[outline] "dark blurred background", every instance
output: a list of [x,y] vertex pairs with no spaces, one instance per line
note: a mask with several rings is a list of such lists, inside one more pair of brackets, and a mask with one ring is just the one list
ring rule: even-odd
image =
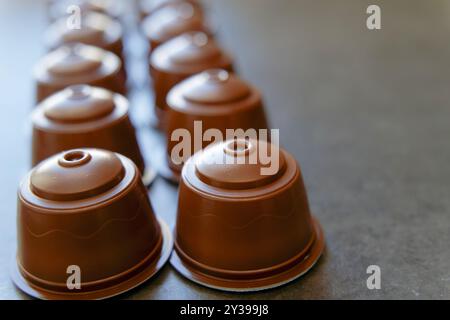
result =
[[[245,298],[250,299],[327,298],[450,299],[450,144],[450,0],[391,0],[387,1],[345,0],[205,0],[211,20],[219,25],[219,40],[235,56],[240,74],[263,91],[272,127],[280,129],[281,144],[295,156],[301,165],[313,212],[321,221],[326,233],[327,251],[313,270],[293,283],[274,290],[250,294],[228,294],[201,287],[182,279],[168,264],[158,277],[122,297],[137,299],[168,299]],[[8,268],[14,253],[15,231],[16,191],[20,179],[29,169],[30,130],[28,116],[34,104],[34,84],[31,77],[32,67],[43,53],[42,36],[47,23],[44,1],[28,0],[0,1],[0,148],[1,152],[0,189],[0,299],[27,298],[13,286],[9,278]],[[159,179],[149,193],[158,214],[166,218],[174,226],[176,189]],[[371,3],[381,6],[381,30],[371,31],[366,28],[366,9]],[[382,290],[368,290],[366,268],[370,265],[380,265],[382,278]],[[136,122],[141,121],[146,109],[152,106],[140,102],[140,113],[133,115]],[[139,58],[131,39],[126,49]],[[140,130],[151,131],[137,124]]]

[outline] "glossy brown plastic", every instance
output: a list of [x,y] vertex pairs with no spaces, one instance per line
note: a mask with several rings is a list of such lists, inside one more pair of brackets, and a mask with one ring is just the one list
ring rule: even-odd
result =
[[[180,273],[194,281],[213,288],[234,291],[247,291],[260,290],[277,286],[293,280],[308,271],[319,258],[324,248],[324,237],[319,224],[311,215],[306,192],[300,170],[294,158],[288,153],[269,143],[250,139],[238,139],[213,144],[189,159],[183,169],[179,193],[179,199],[175,235],[175,250],[170,261]],[[271,167],[259,155],[260,150],[270,150],[272,156],[278,154],[278,166],[273,166],[273,172],[260,171]],[[256,157],[257,161],[250,162],[251,157]]]
[[206,34],[201,32],[189,32],[172,39],[160,46],[151,54],[150,61],[150,73],[153,80],[153,85],[155,100],[155,113],[159,122],[158,126],[162,129],[165,129],[165,123],[164,116],[167,109],[166,97],[171,88],[183,80],[195,74],[211,68],[218,68],[233,72],[232,58],[220,48],[216,42]]
[[[209,129],[218,129],[225,138],[227,129],[256,129],[269,129],[265,114],[261,95],[259,91],[242,80],[237,76],[222,69],[210,69],[192,76],[173,87],[167,97],[168,110],[167,115],[167,160],[173,179],[178,180],[181,173],[182,165],[171,161],[172,148],[180,142],[171,138],[173,131],[180,129],[186,129],[193,138],[195,134],[195,121],[201,121],[203,133]],[[191,141],[191,150],[197,151],[193,141]],[[205,148],[210,142],[205,140],[201,147]]]
[[151,15],[155,13],[161,9],[171,6],[177,5],[180,3],[189,3],[194,6],[196,11],[200,12],[201,14],[203,10],[201,4],[198,0],[139,0],[139,8],[141,19]]
[[121,24],[115,20],[104,14],[95,12],[87,12],[80,17],[81,24],[79,29],[69,29],[67,26],[67,18],[65,17],[58,19],[49,26],[44,35],[46,47],[50,50],[54,50],[63,45],[77,42],[89,45],[93,45],[114,53],[124,62],[123,49],[123,32]]
[[[121,19],[125,9],[124,5],[125,6],[128,1],[106,0],[50,0],[47,7],[47,12],[50,23],[63,17],[69,17],[68,9],[72,6],[76,6],[80,9],[80,13],[83,14],[90,12],[96,12],[108,15],[108,16],[117,20]],[[75,13],[71,10],[71,14]]]
[[[27,293],[43,299],[97,299],[115,295],[134,287],[154,274],[162,265],[170,250],[170,237],[163,233],[166,228],[164,224],[158,223],[138,171],[133,162],[124,156],[109,151],[98,149],[75,149],[58,154],[47,159],[34,168],[24,179],[19,187],[18,198],[17,225],[18,231],[17,267],[13,277],[16,284]],[[73,266],[78,267],[80,272],[80,288],[74,289],[66,285]]]
[[163,7],[150,16],[146,17],[142,22],[142,30],[149,44],[150,52],[157,48],[161,44],[169,40],[186,32],[194,31],[205,32],[211,36],[212,32],[209,27],[205,24],[202,13],[198,10],[196,6],[188,2],[175,2],[170,5]]
[[114,93],[105,89],[86,85],[74,85],[56,93],[42,101],[32,113],[33,134],[32,139],[32,165],[34,166],[43,160],[55,154],[65,150],[84,147],[105,149],[119,153],[131,159],[143,175],[147,170],[136,137],[135,130],[129,118],[128,112],[129,108],[128,100],[119,94]]
[[45,55],[36,65],[34,71],[34,77],[36,84],[36,101],[40,102],[51,95],[71,85],[84,84],[101,87],[126,96],[126,81],[125,76],[122,71],[122,64],[119,58],[115,54],[93,46],[78,43],[63,46]]

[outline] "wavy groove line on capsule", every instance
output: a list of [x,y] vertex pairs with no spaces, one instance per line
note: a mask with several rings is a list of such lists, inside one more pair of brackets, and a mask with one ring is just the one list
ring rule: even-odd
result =
[[[65,230],[60,229],[56,229],[50,230],[40,234],[34,232],[30,229],[28,225],[25,226],[27,230],[33,237],[38,238],[42,238],[47,236],[53,233],[63,233],[78,239],[89,239],[93,237],[104,229],[108,225],[115,222],[130,222],[136,220],[142,207],[142,202],[140,201],[141,204],[139,206],[136,210],[136,214],[132,217],[128,219],[123,218],[119,218],[111,219],[105,222],[96,230],[90,234],[85,236],[79,235],[76,234]],[[143,196],[140,197],[143,198]]]
[[[222,222],[227,225],[228,225],[229,228],[238,230],[240,229],[244,229],[248,227],[252,224],[257,222],[259,220],[267,218],[271,218],[282,219],[284,220],[290,218],[293,214],[294,210],[292,208],[290,212],[290,213],[286,215],[282,216],[273,215],[269,214],[264,214],[257,217],[251,220],[247,223],[243,225],[237,226],[226,222]],[[195,219],[207,217],[210,218],[215,218],[219,220],[224,220],[217,215],[215,214],[204,214],[200,215],[191,215],[192,218],[197,218]]]

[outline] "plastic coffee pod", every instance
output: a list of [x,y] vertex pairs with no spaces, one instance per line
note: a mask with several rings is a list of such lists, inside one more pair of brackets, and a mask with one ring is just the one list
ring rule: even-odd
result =
[[190,76],[205,70],[213,68],[220,68],[229,71],[233,71],[232,58],[220,48],[214,40],[209,38],[207,34],[200,32],[189,32],[172,39],[159,46],[151,55],[150,60],[150,74],[153,80],[153,85],[155,100],[155,113],[158,120],[158,127],[165,130],[165,125],[164,116],[167,109],[166,98],[168,93],[172,87]]
[[296,279],[312,268],[322,254],[325,245],[323,232],[318,221],[311,215],[300,169],[293,157],[285,151],[267,142],[249,139],[237,139],[213,144],[191,157],[183,167],[179,193],[179,199],[175,232],[175,248],[171,258],[171,264],[186,278],[208,287],[229,291],[254,291],[276,287]]
[[34,72],[34,78],[36,82],[36,101],[39,102],[51,95],[71,85],[84,84],[101,87],[121,94],[126,96],[126,80],[122,71],[122,65],[120,59],[114,54],[97,47],[77,43],[63,46],[49,53],[42,58],[35,67]]
[[196,6],[188,2],[176,2],[171,5],[163,7],[150,16],[147,17],[143,20],[141,28],[149,44],[150,52],[157,48],[161,44],[173,38],[186,32],[193,31],[205,32],[212,36],[210,29],[204,22],[202,13],[198,10]]
[[153,14],[157,12],[161,9],[171,6],[177,5],[180,3],[189,3],[195,6],[195,10],[202,13],[202,6],[198,0],[140,0],[139,3],[139,9],[141,18],[144,18]]
[[[255,138],[257,138],[259,130],[268,128],[261,95],[258,90],[245,82],[235,75],[221,69],[210,69],[190,77],[173,87],[167,98],[168,109],[167,116],[167,152],[166,163],[158,165],[158,170],[162,176],[174,181],[179,181],[183,163],[185,159],[172,160],[172,152],[179,141],[172,138],[172,134],[180,130],[186,129],[192,137],[196,136],[196,127],[201,126],[201,131],[218,130],[225,139],[227,129],[240,129],[244,131],[255,128]],[[192,138],[190,150],[194,153],[196,147],[194,138]],[[197,147],[205,148],[211,142],[202,140],[202,145]]]
[[82,14],[90,12],[96,12],[108,15],[108,16],[117,20],[121,19],[125,9],[124,4],[129,1],[105,0],[50,0],[47,7],[47,12],[49,20],[52,22],[59,19],[64,17],[66,18],[74,14]]
[[67,27],[67,18],[63,17],[57,20],[48,27],[44,36],[46,47],[51,50],[54,50],[63,45],[77,42],[89,45],[93,45],[114,53],[124,62],[123,49],[123,32],[121,24],[115,20],[104,14],[93,12],[87,12],[80,17],[80,27],[71,29]]
[[122,293],[133,288],[147,280],[163,267],[169,256],[172,248],[171,235],[166,224],[155,216],[145,188],[141,181],[139,172],[133,162],[124,156],[109,151],[98,149],[76,149],[61,153],[47,159],[34,168],[24,179],[19,187],[17,216],[18,238],[17,256],[13,263],[12,276],[14,283],[27,294],[40,299],[102,299]]
[[128,115],[129,105],[128,100],[120,94],[114,93],[105,89],[86,85],[74,85],[56,93],[42,101],[32,113],[33,132],[32,139],[32,165],[34,166],[43,160],[61,151],[83,147],[104,149],[119,153],[131,159],[142,173],[144,184],[149,185],[155,177],[155,171],[145,164],[136,137],[135,130]]

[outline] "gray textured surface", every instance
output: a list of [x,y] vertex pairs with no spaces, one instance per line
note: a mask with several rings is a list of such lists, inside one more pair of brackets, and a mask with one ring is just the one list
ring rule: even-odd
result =
[[[313,211],[323,224],[327,240],[327,251],[316,267],[301,279],[284,287],[257,294],[228,294],[203,288],[184,280],[168,265],[156,278],[122,297],[133,299],[276,298],[427,298],[450,299],[450,144],[450,0],[433,1],[295,0],[216,0],[209,3],[212,19],[219,24],[221,41],[236,57],[241,75],[263,90],[272,126],[281,129],[282,144],[293,153],[301,164]],[[0,51],[0,105],[3,115],[0,119],[1,175],[0,210],[0,299],[27,298],[12,286],[7,270],[15,242],[16,187],[21,176],[26,172],[28,160],[27,115],[32,106],[31,67],[42,52],[40,40],[45,23],[43,8],[38,1],[0,1],[0,29],[2,44]],[[176,190],[159,179],[151,190],[151,197],[157,213],[174,225]],[[370,3],[380,4],[382,9],[382,31],[368,31],[365,27],[365,10]],[[369,291],[366,287],[366,267],[372,264],[380,265],[382,272],[382,290]],[[140,133],[150,143],[158,139],[147,130]],[[139,105],[135,114],[145,114],[144,105]],[[142,118],[134,117],[138,126],[142,128]]]

